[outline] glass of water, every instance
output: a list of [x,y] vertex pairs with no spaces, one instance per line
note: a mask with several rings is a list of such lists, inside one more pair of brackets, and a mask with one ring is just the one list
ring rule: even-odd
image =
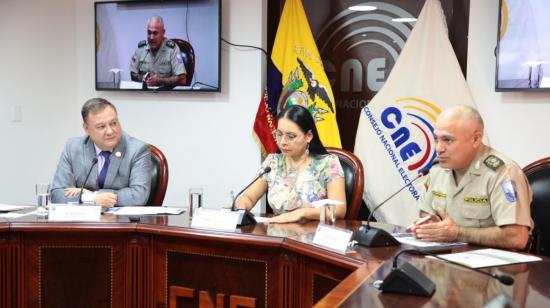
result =
[[42,183],[38,183],[40,184],[36,184],[37,207],[37,216],[44,216],[48,214],[48,206],[50,203],[50,184]]
[[197,209],[202,207],[203,188],[190,188],[189,191],[189,217],[192,217],[194,213]]
[[320,222],[327,225],[333,225],[335,224],[336,216],[336,205],[334,204],[327,204],[321,207],[320,216]]

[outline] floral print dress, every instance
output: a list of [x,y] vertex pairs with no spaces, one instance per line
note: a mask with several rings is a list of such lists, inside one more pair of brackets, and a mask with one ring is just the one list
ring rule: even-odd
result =
[[345,177],[338,156],[332,154],[324,155],[313,155],[309,163],[301,170],[294,170],[288,166],[287,160],[283,154],[270,154],[262,164],[262,168],[271,167],[271,171],[261,177],[268,183],[268,202],[272,209],[275,215],[277,215],[299,208],[312,207],[311,202],[327,198],[327,185],[334,180]]

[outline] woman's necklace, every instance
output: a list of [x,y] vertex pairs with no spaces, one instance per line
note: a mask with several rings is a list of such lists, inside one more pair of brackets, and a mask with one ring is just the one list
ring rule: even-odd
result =
[[287,157],[288,171],[289,174],[293,174],[298,173],[298,172],[303,164],[307,161],[308,157],[308,155],[304,155],[304,156],[298,163],[294,164],[293,165],[292,160]]

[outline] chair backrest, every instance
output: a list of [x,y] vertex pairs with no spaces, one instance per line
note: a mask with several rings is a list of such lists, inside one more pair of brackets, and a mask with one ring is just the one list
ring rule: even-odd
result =
[[184,63],[185,68],[187,73],[187,77],[186,86],[190,86],[194,75],[195,63],[195,55],[194,50],[191,44],[184,40],[176,38],[170,39],[175,42],[178,46],[180,50]]
[[169,175],[167,161],[165,155],[158,148],[153,145],[150,145],[152,164],[152,173],[151,190],[149,198],[146,205],[151,206],[161,206],[163,202],[167,188]]
[[530,252],[541,255],[550,256],[550,156],[536,161],[523,168],[523,170],[527,177],[533,193],[533,200],[531,204],[531,216],[534,222],[535,227],[533,231],[533,241]]
[[360,211],[364,186],[364,169],[361,162],[353,153],[343,149],[333,148],[327,147],[327,151],[338,156],[344,172],[345,188],[347,204],[346,219],[353,220],[357,220]]

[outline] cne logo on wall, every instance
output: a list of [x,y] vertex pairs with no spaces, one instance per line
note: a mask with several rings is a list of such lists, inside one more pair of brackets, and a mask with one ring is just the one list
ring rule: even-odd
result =
[[[391,3],[375,2],[365,2],[357,5],[366,5],[375,6],[377,10],[362,12],[352,11],[346,8],[329,20],[321,29],[316,38],[320,52],[324,60],[325,69],[332,85],[335,96],[339,97],[338,105],[342,107],[347,104],[352,104],[354,100],[360,99],[364,100],[361,105],[366,105],[365,97],[370,97],[381,89],[396,61],[411,31],[413,24],[399,23],[391,20],[397,18],[415,18],[412,14],[400,7]],[[363,106],[348,106],[354,108]]]
[[369,122],[375,134],[383,146],[386,154],[388,158],[392,163],[395,169],[413,197],[418,200],[419,194],[415,187],[411,184],[412,179],[408,174],[415,174],[424,168],[431,166],[436,156],[435,150],[434,127],[437,116],[441,113],[441,108],[437,105],[417,97],[407,97],[398,99],[394,102],[386,107],[380,112],[371,110],[368,106],[364,107],[363,111],[369,120]]

